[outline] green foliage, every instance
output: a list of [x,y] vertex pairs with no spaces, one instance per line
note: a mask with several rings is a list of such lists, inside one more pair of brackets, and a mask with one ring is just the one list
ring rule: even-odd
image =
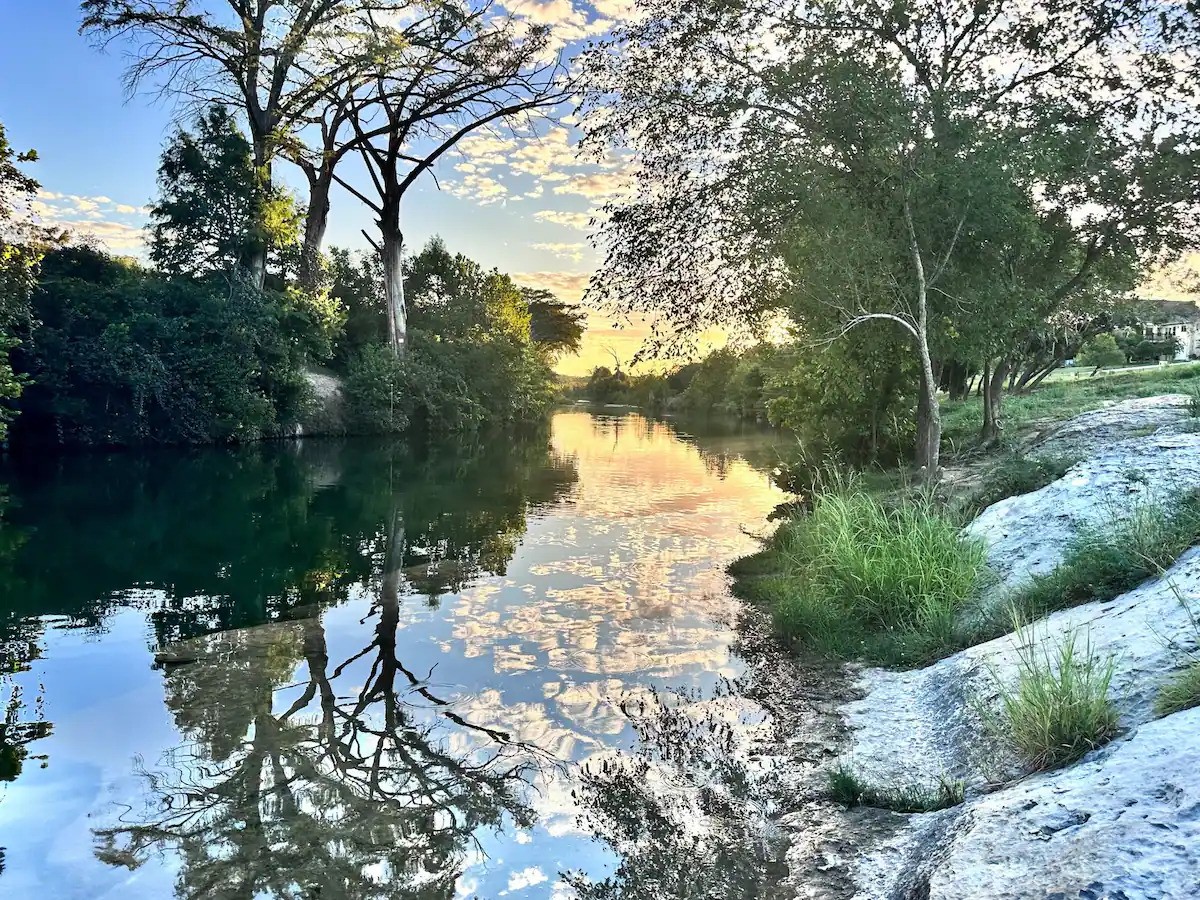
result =
[[587,315],[580,307],[561,302],[553,293],[541,289],[521,288],[531,316],[531,339],[556,358],[565,354],[578,353],[586,325]]
[[1108,696],[1115,666],[1112,656],[1102,659],[1094,655],[1089,643],[1080,646],[1076,633],[1070,632],[1053,651],[1024,628],[1017,628],[1018,668],[1016,685],[1010,685],[993,673],[1000,695],[1000,713],[985,715],[985,723],[992,733],[1007,742],[1024,762],[1035,770],[1050,769],[1069,764],[1112,739],[1117,733],[1117,711]]
[[277,251],[297,245],[301,217],[292,198],[271,182],[268,174],[254,166],[251,144],[240,131],[232,114],[223,106],[213,106],[195,120],[193,133],[180,128],[164,148],[158,178],[160,197],[151,208],[150,259],[166,273],[200,276],[215,272],[228,272],[263,250]]
[[1063,477],[1074,464],[1076,460],[1054,457],[1028,457],[1013,452],[997,460],[986,473],[979,488],[966,504],[967,510],[973,514],[977,514],[993,504],[1007,498],[1033,492]]
[[528,300],[506,275],[484,269],[464,256],[451,254],[439,239],[434,239],[408,262],[406,286],[412,309],[407,352],[399,361],[384,343],[384,319],[377,267],[367,260],[356,262],[342,251],[332,253],[333,295],[348,306],[347,332],[338,344],[337,354],[347,373],[345,388],[349,429],[367,433],[413,429],[430,436],[460,434],[488,426],[519,426],[539,420],[553,401],[553,384],[545,353],[532,341]]
[[733,569],[741,594],[768,606],[783,637],[821,652],[891,664],[910,665],[925,663],[955,650],[964,642],[956,621],[958,612],[976,595],[985,577],[985,548],[981,542],[962,536],[958,522],[927,500],[915,498],[890,507],[850,481],[816,496],[811,512],[783,523],[763,553]]
[[793,430],[812,447],[834,453],[850,462],[895,462],[905,457],[916,435],[914,415],[917,399],[914,387],[915,360],[902,341],[884,322],[861,326],[841,341],[817,351],[804,351],[797,347],[779,352],[767,376],[763,392],[765,406],[772,423]]
[[1155,700],[1155,710],[1158,715],[1163,716],[1200,706],[1200,660],[1193,659],[1183,668],[1175,674],[1159,692]]
[[38,266],[47,247],[56,237],[49,232],[15,220],[16,205],[33,200],[39,183],[21,171],[18,164],[37,161],[37,154],[33,151],[17,153],[8,141],[4,127],[0,122],[0,443],[5,440],[13,412],[11,403],[21,395],[22,384],[12,367],[10,354],[17,345],[16,331],[23,325],[27,326],[30,318],[29,299],[35,284]]
[[1076,362],[1080,365],[1096,369],[1123,365],[1126,361],[1126,355],[1119,346],[1114,335],[1110,333],[1103,333],[1093,337],[1084,343],[1076,357]]
[[1108,600],[1130,590],[1169,567],[1184,551],[1200,542],[1200,497],[1193,494],[1172,502],[1140,501],[1128,515],[1110,526],[1089,528],[1078,534],[1069,547],[1061,564],[1050,573],[1036,576],[1011,599],[1013,604],[1022,617],[1037,618],[1050,611],[1094,601]]
[[364,345],[349,362],[342,388],[344,398],[347,430],[352,434],[399,433],[408,428],[411,400],[406,391],[405,367],[387,344],[377,343]]
[[22,433],[31,438],[69,443],[110,445],[247,440],[277,433],[281,425],[298,420],[306,407],[308,386],[300,371],[305,348],[322,342],[315,315],[296,310],[294,297],[260,292],[234,275],[203,282],[182,278],[167,278],[86,248],[69,248],[48,253],[31,303],[39,326],[15,355],[19,370],[34,382],[21,399]]
[[[1119,400],[1154,396],[1166,393],[1177,393],[1190,387],[1200,375],[1200,363],[1180,363],[1167,366],[1157,366],[1142,370],[1103,374],[1095,378],[1073,377],[1071,372],[1045,382],[1032,391],[1008,397],[1005,405],[1008,434],[1013,434],[1031,426],[1064,420]],[[959,401],[943,401],[943,439],[948,450],[969,445],[977,438],[981,413],[981,402],[977,397]]]
[[382,263],[377,254],[354,254],[348,250],[334,247],[330,249],[327,270],[330,284],[329,293],[345,311],[345,323],[335,342],[333,365],[339,371],[346,372],[351,362],[366,346],[386,340],[386,305],[382,289]]
[[828,772],[828,786],[831,799],[846,807],[863,806],[886,809],[900,813],[919,813],[941,810],[963,803],[966,785],[960,780],[941,778],[936,788],[917,785],[894,785],[881,787],[869,784],[848,767],[841,765]]
[[623,372],[611,370],[603,365],[592,370],[584,389],[587,397],[591,402],[602,404],[629,402],[627,394],[629,386],[629,379]]

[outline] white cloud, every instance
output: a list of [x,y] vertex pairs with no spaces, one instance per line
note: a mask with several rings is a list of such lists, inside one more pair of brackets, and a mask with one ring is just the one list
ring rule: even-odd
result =
[[37,198],[29,203],[28,212],[41,224],[70,231],[78,236],[90,236],[113,252],[141,252],[144,248],[143,226],[149,211],[145,207],[124,203],[119,203],[104,195],[93,196],[69,195],[40,189]]
[[549,881],[548,876],[538,867],[532,866],[510,874],[507,890],[501,893],[502,895],[514,891],[522,890]]
[[628,178],[623,172],[600,172],[573,175],[553,189],[555,194],[576,194],[592,199],[610,199],[622,195],[628,188]]
[[592,213],[584,213],[553,210],[542,210],[534,213],[534,218],[540,221],[549,222],[582,231],[588,230],[592,217]]
[[553,271],[539,271],[537,272],[515,273],[511,276],[516,283],[529,287],[545,289],[567,302],[579,302],[590,279],[589,273],[577,273]]
[[496,180],[485,175],[469,173],[460,181],[450,186],[448,190],[456,196],[473,200],[482,205],[487,205],[498,201],[506,197],[509,193],[508,188]]
[[586,245],[580,242],[569,243],[565,242],[543,242],[530,244],[531,248],[552,253],[558,257],[581,262]]

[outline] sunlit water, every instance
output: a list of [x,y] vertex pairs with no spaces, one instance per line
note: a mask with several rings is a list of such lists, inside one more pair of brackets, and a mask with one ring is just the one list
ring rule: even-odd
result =
[[378,898],[767,897],[777,854],[749,825],[765,801],[748,789],[738,761],[765,717],[737,688],[744,664],[735,651],[739,605],[728,593],[724,565],[749,549],[781,496],[765,475],[784,439],[764,432],[690,430],[632,415],[600,416],[575,411],[556,414],[549,439],[492,442],[480,450],[415,459],[386,442],[337,442],[68,458],[9,473],[9,524],[0,529],[0,701],[8,705],[0,733],[0,896],[8,898]]

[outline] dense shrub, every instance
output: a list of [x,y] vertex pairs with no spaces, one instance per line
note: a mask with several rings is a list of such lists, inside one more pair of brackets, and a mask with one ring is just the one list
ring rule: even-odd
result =
[[186,277],[169,278],[143,270],[136,263],[75,246],[48,254],[31,301],[36,326],[14,355],[18,370],[32,382],[20,402],[19,435],[72,443],[118,445],[147,443],[210,442],[260,438],[301,417],[307,400],[307,385],[300,368],[309,348],[323,345],[319,311],[304,306],[298,297],[256,290],[232,276],[197,280]]

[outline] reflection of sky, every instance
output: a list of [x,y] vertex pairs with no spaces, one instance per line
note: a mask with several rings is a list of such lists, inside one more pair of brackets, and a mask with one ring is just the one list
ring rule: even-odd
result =
[[[539,815],[532,829],[478,834],[477,859],[459,881],[458,896],[555,898],[570,897],[557,873],[582,868],[601,876],[611,862],[581,829],[572,792],[572,768],[634,746],[636,737],[622,703],[653,703],[652,688],[712,689],[722,677],[737,676],[741,666],[729,651],[737,606],[725,590],[724,564],[753,545],[741,528],[759,529],[780,497],[762,473],[736,458],[718,474],[693,445],[681,442],[669,429],[634,416],[606,420],[571,412],[554,417],[554,448],[577,462],[579,482],[558,504],[531,512],[526,533],[504,576],[484,578],[431,608],[413,596],[403,607],[396,655],[467,722],[501,731],[548,754],[526,799]],[[145,817],[145,785],[134,773],[136,759],[152,770],[181,739],[163,702],[163,674],[150,669],[144,616],[131,611],[114,616],[106,634],[50,631],[47,652],[28,677],[43,682],[54,733],[33,751],[50,755],[47,769],[33,762],[0,800],[0,844],[7,847],[8,869],[0,878],[3,896],[159,898],[171,895],[175,862],[158,858],[131,872],[106,867],[92,856],[91,828]],[[364,588],[356,599],[324,614],[331,671],[369,645],[374,625]],[[429,713],[445,752],[464,760],[485,751],[486,738]],[[339,700],[354,696],[369,676],[369,659],[348,666],[334,682]],[[292,685],[275,692],[276,713],[289,707],[309,678],[300,661]]]

